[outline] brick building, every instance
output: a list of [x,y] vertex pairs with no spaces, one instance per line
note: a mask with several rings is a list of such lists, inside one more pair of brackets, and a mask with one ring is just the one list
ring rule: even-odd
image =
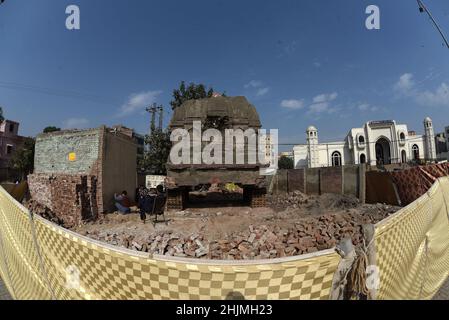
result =
[[9,120],[5,120],[0,123],[0,179],[4,179],[8,174],[9,169],[10,171],[10,161],[15,150],[17,150],[26,138],[19,135],[19,123],[14,121]]
[[128,191],[130,198],[134,198],[136,186],[136,163],[137,147],[135,141],[128,136],[103,126],[98,129],[61,131],[38,135],[36,140],[35,163],[34,174],[28,177],[29,186],[32,198],[38,202],[50,208],[69,227],[74,226],[85,220],[96,219],[99,213],[111,212],[115,211],[114,200],[114,193],[119,193],[124,190]]

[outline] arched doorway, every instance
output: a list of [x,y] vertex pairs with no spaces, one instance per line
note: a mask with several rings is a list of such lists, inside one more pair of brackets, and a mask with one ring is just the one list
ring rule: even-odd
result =
[[377,164],[383,165],[387,164],[391,164],[390,144],[388,140],[385,138],[380,138],[376,143],[375,147]]
[[360,164],[365,164],[366,162],[366,155],[365,154],[361,154],[360,157]]
[[413,158],[414,160],[418,160],[420,159],[419,148],[416,144],[414,146],[413,144],[412,150]]
[[332,154],[332,166],[337,167],[343,166],[342,165],[342,160],[340,152],[337,151]]
[[403,149],[401,153],[402,163],[407,163],[407,157],[405,149],[404,151]]

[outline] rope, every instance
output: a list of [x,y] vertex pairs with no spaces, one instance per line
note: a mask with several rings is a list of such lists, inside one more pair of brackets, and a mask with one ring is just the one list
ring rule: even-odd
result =
[[367,246],[365,243],[365,240],[363,240],[363,248],[357,249],[356,258],[349,273],[348,288],[350,300],[355,294],[359,299],[366,299],[370,294],[370,293],[367,287],[367,269],[369,262],[367,252],[369,248],[374,242],[374,237]]
[[11,292],[12,290],[11,295],[12,297],[16,298],[14,286],[11,276],[8,262],[7,257],[5,253],[4,245],[3,243],[2,232],[0,232],[0,248],[2,252],[3,259],[2,259],[4,262],[6,271],[6,275],[8,279],[5,279],[9,284]]
[[54,292],[49,280],[49,278],[45,268],[43,260],[38,243],[34,223],[33,213],[29,210],[29,215],[30,225],[32,230],[32,234],[33,240],[35,247],[39,260],[41,272],[43,274],[45,281],[46,282],[50,293],[52,298],[52,300],[56,300]]
[[366,271],[368,264],[368,260],[367,256],[364,252],[360,252],[360,254],[358,254],[350,273],[350,283],[352,292],[358,295],[368,296],[369,292],[366,286],[366,279],[367,281]]

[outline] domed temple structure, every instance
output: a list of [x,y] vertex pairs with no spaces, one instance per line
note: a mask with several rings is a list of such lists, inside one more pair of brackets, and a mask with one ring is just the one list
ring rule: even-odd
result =
[[200,121],[204,124],[215,122],[218,126],[220,121],[226,121],[226,128],[242,129],[245,130],[249,128],[257,129],[261,128],[261,123],[255,107],[248,102],[246,98],[242,96],[236,97],[228,97],[219,96],[211,98],[198,100],[191,100],[186,102],[181,106],[175,109],[169,126],[171,130],[178,128],[192,129],[193,121]]
[[[257,155],[256,148],[258,148],[259,138],[258,131],[261,127],[260,119],[255,107],[247,101],[246,97],[231,97],[215,96],[211,98],[187,101],[181,106],[175,109],[169,127],[173,135],[179,128],[187,136],[188,148],[183,149],[181,135],[179,140],[173,142],[172,153],[167,165],[167,175],[166,184],[168,191],[168,208],[173,209],[183,209],[186,205],[190,191],[230,184],[236,185],[243,189],[243,198],[253,207],[265,206],[265,197],[266,189],[265,176],[260,173],[266,167],[265,160],[260,161],[258,157],[254,159],[248,150],[254,150]],[[172,155],[180,156],[181,152],[184,156],[183,161],[173,161]],[[234,133],[244,133],[240,137],[229,135],[228,129],[234,129]],[[206,147],[212,142],[216,143],[216,148],[212,151]],[[210,133],[219,134],[221,141],[211,137]],[[213,163],[202,158],[206,155],[214,159]],[[248,145],[255,140],[256,144],[253,149]],[[231,149],[227,142],[231,141]],[[207,130],[209,134],[204,134]]]

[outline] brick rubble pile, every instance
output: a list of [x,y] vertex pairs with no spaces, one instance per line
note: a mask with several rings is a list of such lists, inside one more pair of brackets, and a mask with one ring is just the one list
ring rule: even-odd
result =
[[29,211],[42,217],[47,220],[59,225],[63,225],[63,223],[62,219],[58,218],[51,209],[44,205],[36,201],[31,199],[25,203],[25,205]]
[[354,196],[342,195],[327,194],[320,196],[314,196],[306,195],[298,191],[296,191],[289,194],[271,195],[268,198],[269,203],[275,208],[280,209],[286,209],[288,210],[300,208],[306,208],[308,209],[316,207],[322,207],[326,209],[338,209],[343,210],[355,208],[359,206],[360,204],[359,200]]
[[[135,236],[124,233],[95,232],[91,233],[85,232],[86,236],[115,245],[147,253],[180,257],[225,260],[239,260],[270,259],[311,253],[332,248],[343,239],[349,237],[356,246],[362,244],[362,237],[361,228],[364,223],[377,223],[397,211],[395,207],[380,204],[378,205],[367,205],[365,213],[351,212],[329,214],[297,220],[290,228],[281,228],[277,226],[259,225],[251,225],[247,230],[226,235],[222,240],[210,241],[202,234],[195,234],[187,236],[171,232],[160,232],[155,234]],[[346,201],[343,205],[347,205]]]

